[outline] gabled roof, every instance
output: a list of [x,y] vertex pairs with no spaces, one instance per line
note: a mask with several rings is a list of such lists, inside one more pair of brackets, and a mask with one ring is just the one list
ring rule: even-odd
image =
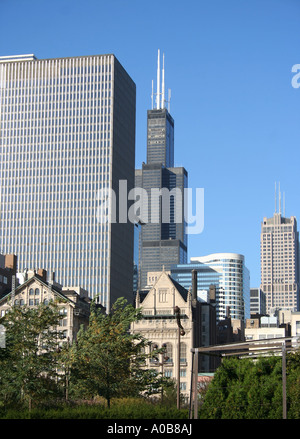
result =
[[176,281],[169,275],[168,274],[169,279],[170,279],[174,286],[178,291],[181,295],[184,300],[187,301],[188,295],[188,290],[187,290],[181,285]]
[[141,290],[138,291],[140,299],[140,303],[142,303],[145,298],[146,298],[148,294],[155,286],[163,275],[167,276],[170,281],[174,286],[181,296],[182,296],[183,300],[187,301],[188,295],[188,291],[181,285],[176,281],[167,273],[163,270],[154,285],[153,285],[147,289]]
[[[42,280],[40,276],[37,274],[34,275],[21,284],[16,287],[14,293],[15,295],[19,293],[24,287],[25,286],[27,286],[34,281],[38,281],[41,285],[49,289],[50,285],[50,284]],[[67,301],[75,304],[72,300],[67,297],[57,288],[53,285],[51,285],[51,290],[54,294]],[[0,305],[12,295],[12,291],[11,291],[0,299]]]

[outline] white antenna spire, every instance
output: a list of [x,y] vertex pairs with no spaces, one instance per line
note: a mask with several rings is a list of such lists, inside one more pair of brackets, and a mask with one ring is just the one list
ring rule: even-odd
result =
[[151,96],[152,106],[152,111],[153,109],[153,95],[154,97],[153,92],[153,79],[152,81],[152,92]]
[[276,185],[276,181],[275,183],[275,215],[277,212],[277,198]]
[[160,107],[160,51],[158,48],[158,53],[157,70],[157,97],[156,95],[157,109],[161,108]]
[[283,217],[285,217],[285,192],[283,192]]
[[161,104],[161,108],[164,108],[165,106],[165,78],[164,61],[164,53],[163,55],[163,59],[162,76],[162,91]]

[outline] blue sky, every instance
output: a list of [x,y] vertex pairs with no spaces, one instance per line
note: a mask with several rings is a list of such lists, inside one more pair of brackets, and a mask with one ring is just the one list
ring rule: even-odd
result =
[[252,288],[260,284],[260,224],[264,216],[271,217],[274,212],[274,183],[279,180],[286,199],[286,216],[293,215],[300,219],[299,186],[300,90],[292,87],[292,66],[300,63],[300,0],[167,0],[161,1],[129,0],[0,0],[0,55],[33,53],[39,58],[45,58],[114,53],[136,83],[137,90],[136,145],[136,167],[146,160],[146,111],[151,108],[151,81],[156,82],[157,49],[165,53],[166,87],[172,90],[171,113],[175,121],[175,164],[187,168],[189,175],[189,188],[202,187],[205,192],[205,224],[203,233],[189,236],[189,256],[201,256],[216,252],[234,252],[244,254],[250,273]]

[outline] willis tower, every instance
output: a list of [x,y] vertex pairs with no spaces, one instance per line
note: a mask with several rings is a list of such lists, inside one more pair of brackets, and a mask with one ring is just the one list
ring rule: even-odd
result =
[[[170,91],[168,101],[165,100],[165,80],[164,55],[163,60],[162,73],[160,67],[160,51],[158,51],[157,80],[156,109],[153,105],[153,80],[152,84],[152,109],[147,111],[147,162],[142,164],[142,169],[135,170],[135,187],[144,189],[147,193],[147,198],[142,203],[149,213],[147,221],[141,220],[141,224],[139,238],[138,285],[141,290],[148,284],[147,276],[149,272],[155,272],[170,269],[172,265],[186,263],[187,259],[187,236],[185,232],[184,209],[184,190],[187,186],[187,171],[182,167],[174,167],[174,121],[170,113]],[[167,221],[164,217],[165,208],[163,194],[168,194]],[[154,201],[154,197],[158,192],[161,196],[156,204]]]

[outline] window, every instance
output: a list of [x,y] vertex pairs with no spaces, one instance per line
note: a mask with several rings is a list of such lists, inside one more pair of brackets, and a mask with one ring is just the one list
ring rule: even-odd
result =
[[180,363],[186,363],[187,361],[187,351],[186,344],[184,343],[180,343]]
[[37,287],[35,290],[35,295],[39,295],[40,293],[39,289]]
[[159,302],[163,303],[167,301],[167,290],[159,290]]
[[186,369],[180,369],[180,377],[186,377],[187,376]]
[[168,343],[166,343],[166,357],[168,357],[168,361],[167,359],[166,363],[173,363],[173,348],[172,344]]
[[185,382],[181,382],[180,385],[180,390],[185,391],[186,389],[186,383]]
[[29,295],[34,295],[34,290],[31,288],[29,291]]

